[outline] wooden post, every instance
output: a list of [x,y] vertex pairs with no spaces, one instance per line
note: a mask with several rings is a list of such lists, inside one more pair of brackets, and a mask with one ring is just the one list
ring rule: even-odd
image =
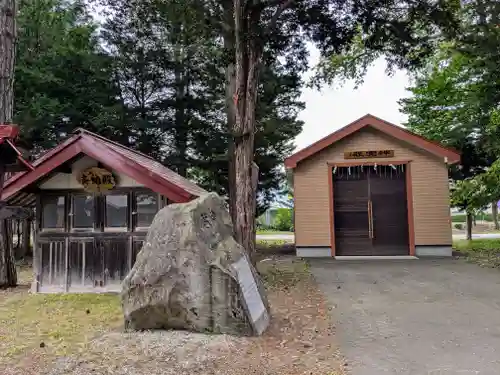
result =
[[34,219],[33,242],[33,266],[34,280],[32,286],[32,291],[36,293],[40,291],[40,287],[42,279],[42,249],[39,241],[40,221],[42,215],[41,212],[41,197],[37,194],[36,201],[35,211],[36,215]]
[[133,237],[132,235],[129,235],[127,243],[127,264],[128,270],[127,268],[127,273],[129,273],[133,266],[132,261],[133,248],[134,244]]
[[82,246],[82,277],[81,281],[82,287],[85,285],[85,281],[86,263],[86,242],[84,241],[83,240],[81,244]]
[[65,265],[65,275],[64,273],[65,281],[65,292],[69,291],[70,282],[69,269],[69,237],[67,237],[66,236],[64,245],[65,259],[64,263]]
[[26,219],[22,221],[22,237],[21,246],[22,248],[21,253],[23,257],[30,253],[31,241],[31,228],[32,220],[30,219]]

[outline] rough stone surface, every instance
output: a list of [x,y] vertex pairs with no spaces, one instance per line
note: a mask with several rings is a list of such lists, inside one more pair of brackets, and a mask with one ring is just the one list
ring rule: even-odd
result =
[[[121,296],[126,328],[138,330],[149,329],[184,329],[197,332],[210,332],[249,335],[256,333],[249,317],[235,271],[230,265],[244,257],[248,257],[244,248],[235,241],[230,217],[223,199],[212,192],[188,203],[169,205],[158,212],[153,221],[142,249],[138,255],[134,266],[123,282]],[[253,266],[252,271],[258,282],[260,294],[268,311],[268,304],[263,286]]]

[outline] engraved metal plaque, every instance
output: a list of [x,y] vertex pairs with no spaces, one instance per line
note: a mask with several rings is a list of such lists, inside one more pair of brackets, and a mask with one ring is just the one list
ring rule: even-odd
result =
[[241,259],[231,265],[237,273],[238,280],[249,318],[257,335],[261,335],[269,325],[270,319],[269,313],[266,308],[259,292],[258,286],[251,269],[251,266],[247,257],[243,256]]

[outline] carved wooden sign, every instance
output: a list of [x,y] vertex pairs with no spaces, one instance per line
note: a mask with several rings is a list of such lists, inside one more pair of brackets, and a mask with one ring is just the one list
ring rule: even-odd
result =
[[91,167],[81,172],[79,178],[79,182],[84,188],[86,192],[93,193],[104,193],[108,191],[113,189],[116,185],[116,181],[112,173],[105,169],[97,167]]
[[394,150],[374,150],[372,151],[353,151],[345,152],[344,155],[344,159],[355,159],[376,158],[390,158],[394,157],[395,153]]

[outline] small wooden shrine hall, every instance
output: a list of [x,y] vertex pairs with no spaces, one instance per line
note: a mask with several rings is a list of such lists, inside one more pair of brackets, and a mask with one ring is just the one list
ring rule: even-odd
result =
[[452,248],[448,171],[450,165],[460,163],[460,154],[456,151],[419,136],[399,126],[390,123],[371,115],[366,115],[289,157],[285,162],[286,167],[293,171],[296,255],[303,257],[335,257],[339,259],[351,257],[379,257],[452,256]]
[[16,173],[5,182],[1,199],[10,205],[36,207],[36,230],[34,236],[34,280],[31,288],[36,292],[119,292],[121,282],[132,267],[145,239],[149,227],[157,211],[168,204],[186,202],[206,193],[206,191],[148,156],[85,130],[79,128],[72,136],[34,162],[32,170]]

